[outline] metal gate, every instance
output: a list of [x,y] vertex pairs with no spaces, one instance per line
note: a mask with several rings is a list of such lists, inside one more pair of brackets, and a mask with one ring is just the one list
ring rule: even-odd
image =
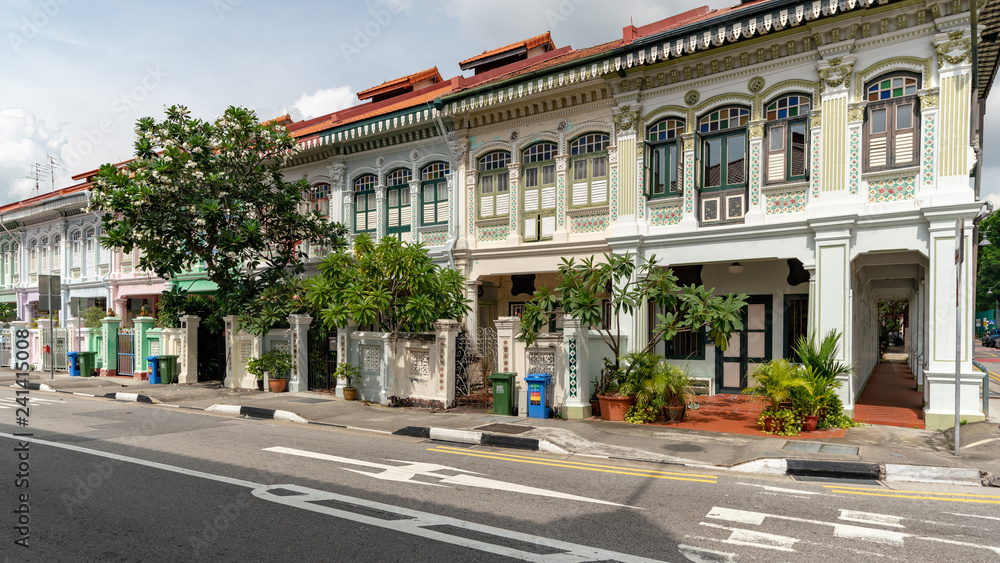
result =
[[328,331],[324,326],[315,327],[311,326],[308,335],[308,389],[313,390],[334,390],[336,386],[336,380],[332,375],[337,365],[336,339],[337,331]]
[[225,335],[221,332],[215,334],[202,324],[198,329],[198,381],[221,381],[225,378],[226,360],[226,347]]
[[68,345],[66,333],[66,329],[55,329],[53,332],[54,344],[51,348],[51,355],[44,352],[44,346],[50,345],[49,334],[47,330],[40,330],[41,340],[43,346],[42,363],[42,371],[50,371],[50,363],[54,358],[55,366],[55,370],[62,371],[67,371],[67,359]]
[[134,343],[134,329],[129,328],[119,329],[117,337],[118,341],[117,350],[118,348],[117,375],[122,376],[133,376],[135,364]]
[[488,381],[488,375],[496,371],[497,347],[497,334],[495,328],[484,327],[478,329],[474,336],[465,330],[460,333],[456,341],[456,401],[488,403],[491,399]]

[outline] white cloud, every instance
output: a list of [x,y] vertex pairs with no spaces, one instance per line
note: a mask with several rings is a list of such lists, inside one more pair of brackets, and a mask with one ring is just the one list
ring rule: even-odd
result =
[[[66,132],[60,128],[52,127],[29,111],[23,108],[7,108],[0,111],[0,204],[13,202],[31,196],[35,185],[35,180],[27,178],[33,163],[48,163],[47,155],[52,155],[60,160],[69,146]],[[68,185],[69,175],[63,170],[56,170],[56,190]],[[39,182],[42,193],[52,190],[49,178],[44,178]]]
[[350,86],[341,86],[332,88],[319,90],[312,94],[303,94],[291,107],[291,113],[294,120],[310,119],[349,107],[353,102],[358,102]]

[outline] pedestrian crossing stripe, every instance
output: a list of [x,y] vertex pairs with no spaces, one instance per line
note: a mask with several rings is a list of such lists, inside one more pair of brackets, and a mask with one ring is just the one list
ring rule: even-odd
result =
[[[17,403],[17,397],[0,397],[0,409],[22,408],[25,406]],[[57,404],[62,403],[62,401],[57,400],[29,397],[28,399],[27,406],[50,403]],[[23,395],[21,399],[25,398]]]

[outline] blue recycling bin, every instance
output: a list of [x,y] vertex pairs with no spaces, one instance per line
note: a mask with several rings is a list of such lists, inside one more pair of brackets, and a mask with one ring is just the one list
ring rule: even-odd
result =
[[530,374],[525,377],[525,381],[528,386],[528,418],[549,418],[550,413],[549,402],[549,388],[552,378],[552,374]]
[[160,356],[158,355],[145,357],[148,363],[149,363],[150,369],[148,380],[150,384],[160,384],[159,366],[159,362]]
[[69,361],[69,376],[81,376],[80,368],[79,357],[79,352],[68,352],[67,354]]

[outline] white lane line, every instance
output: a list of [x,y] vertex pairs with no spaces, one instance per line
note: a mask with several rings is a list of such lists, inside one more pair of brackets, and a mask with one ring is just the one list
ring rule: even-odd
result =
[[783,493],[795,496],[824,495],[824,493],[777,487],[748,483],[737,483],[740,485],[758,487],[770,492],[779,493]]
[[[495,553],[526,561],[550,562],[569,561],[617,561],[625,563],[660,563],[655,560],[537,536],[394,506],[354,497],[345,496],[291,484],[266,485],[106,452],[29,437],[20,437],[0,432],[0,438],[29,442],[86,454],[108,458],[171,472],[249,488],[254,496],[268,501],[337,517],[442,542],[490,553]],[[450,526],[476,531],[506,540],[512,539],[565,551],[557,554],[538,554],[450,535],[444,532],[423,528],[431,527]],[[364,507],[408,517],[404,520],[385,520],[311,503],[312,500],[326,501],[333,500],[349,505]],[[277,495],[269,492],[274,489],[301,493],[296,495]]]
[[979,515],[968,514],[956,513],[945,513],[947,514],[964,517],[978,518],[983,519],[995,520],[1000,521],[1000,517],[995,517]]
[[[62,401],[42,398],[34,396],[29,396],[29,403],[33,404],[44,403],[56,403],[54,404],[62,403]],[[0,397],[0,401],[5,402],[15,403],[19,397],[8,397]],[[24,398],[23,394],[20,398]]]
[[900,528],[906,528],[900,523],[903,519],[902,517],[872,513],[841,509],[840,519],[846,521],[861,523],[881,525],[886,526]]
[[699,524],[707,527],[726,530],[730,532],[730,536],[726,539],[717,541],[728,544],[747,546],[786,552],[793,552],[796,550],[792,547],[800,540],[794,538],[738,528],[733,528],[705,522],[700,522]]
[[839,538],[863,540],[888,545],[903,547],[905,537],[916,537],[908,533],[862,527],[842,524],[833,524],[834,535]]
[[697,563],[735,563],[735,553],[714,550],[682,544],[677,546],[682,555],[690,561]]

